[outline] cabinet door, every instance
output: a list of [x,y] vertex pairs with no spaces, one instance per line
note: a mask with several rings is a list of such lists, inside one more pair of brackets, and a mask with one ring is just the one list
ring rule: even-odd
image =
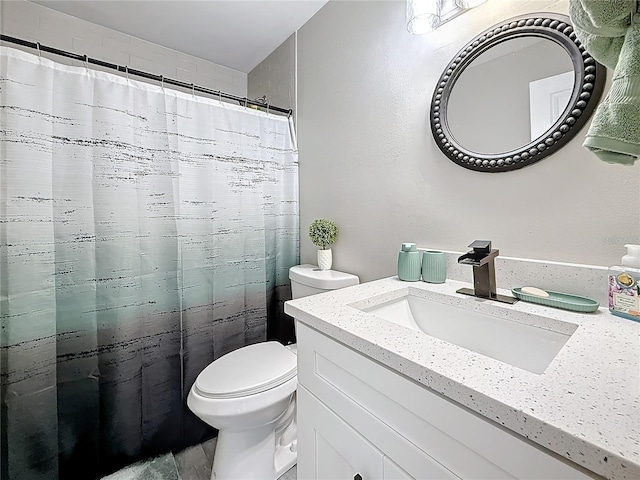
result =
[[297,470],[298,478],[304,480],[375,480],[383,478],[383,454],[304,388],[299,385],[297,394],[298,408],[298,465]]
[[383,459],[383,480],[414,480],[414,478],[401,468],[386,455]]

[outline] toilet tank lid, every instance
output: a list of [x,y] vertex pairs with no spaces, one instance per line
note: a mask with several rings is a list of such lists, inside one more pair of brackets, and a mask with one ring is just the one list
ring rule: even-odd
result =
[[320,270],[317,266],[308,264],[295,266],[290,268],[289,273],[290,280],[315,288],[326,290],[332,290],[359,284],[359,278],[355,275],[333,270]]

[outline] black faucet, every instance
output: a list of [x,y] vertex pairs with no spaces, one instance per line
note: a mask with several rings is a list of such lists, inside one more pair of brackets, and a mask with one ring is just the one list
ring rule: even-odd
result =
[[518,301],[518,299],[510,296],[496,294],[495,265],[494,259],[499,255],[499,249],[492,249],[491,241],[485,240],[477,240],[468,246],[474,249],[458,258],[458,263],[463,264],[472,265],[473,269],[474,289],[464,288],[457,290],[458,293],[499,301],[500,302],[512,304]]

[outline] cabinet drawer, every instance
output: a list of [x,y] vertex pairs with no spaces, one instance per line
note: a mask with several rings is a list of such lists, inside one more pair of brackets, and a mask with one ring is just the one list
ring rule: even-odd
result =
[[[475,414],[434,392],[408,379],[349,348],[298,322],[298,381],[344,419],[411,475],[421,479],[419,471],[405,467],[411,464],[411,455],[406,455],[405,446],[426,455],[445,472],[467,479],[480,478],[580,479],[597,478],[582,469]],[[364,413],[386,427],[388,432],[378,437],[373,429],[374,422],[369,422],[363,417]]]

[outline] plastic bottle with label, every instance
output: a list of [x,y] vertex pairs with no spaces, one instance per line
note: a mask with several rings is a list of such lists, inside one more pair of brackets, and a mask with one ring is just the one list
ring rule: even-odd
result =
[[608,281],[608,300],[610,312],[615,315],[625,318],[640,322],[640,245],[626,244],[627,254],[621,258],[621,265],[612,266],[609,270]]

